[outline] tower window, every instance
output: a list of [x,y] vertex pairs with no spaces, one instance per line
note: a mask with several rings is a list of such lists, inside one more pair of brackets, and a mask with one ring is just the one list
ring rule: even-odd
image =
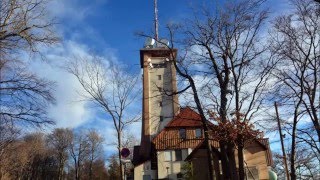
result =
[[159,92],[162,92],[162,87],[157,87]]
[[166,63],[156,63],[152,65],[155,67],[153,68],[166,68]]
[[182,139],[186,139],[186,129],[182,128],[184,129],[179,129],[179,137]]
[[162,107],[162,101],[159,102],[159,107]]
[[160,80],[162,79],[161,75],[157,75],[159,81]]
[[161,123],[164,119],[163,116],[160,116],[160,121]]

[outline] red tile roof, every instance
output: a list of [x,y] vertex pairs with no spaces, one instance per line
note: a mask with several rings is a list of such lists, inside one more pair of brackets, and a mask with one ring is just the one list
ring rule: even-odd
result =
[[[203,137],[199,138],[195,138],[195,128],[187,128],[186,131],[186,138],[183,139],[179,137],[179,129],[175,129],[171,128],[173,129],[166,129],[156,136],[153,140],[154,145],[157,150],[174,149],[179,149],[190,148],[194,149],[195,148],[203,141]],[[217,147],[219,146],[217,141],[213,141],[215,142],[211,142]]]
[[[186,108],[181,108],[180,113],[173,118],[167,125],[153,140],[154,145],[156,150],[174,149],[178,149],[189,148],[196,149],[200,147],[203,143],[203,137],[199,138],[195,138],[195,129],[200,128],[202,129],[202,123],[200,115],[189,107],[184,107]],[[272,155],[270,150],[269,143],[268,139],[259,139],[254,142],[262,146],[266,150],[267,160],[267,164],[271,166],[273,162],[272,159]],[[179,128],[186,128],[186,138],[182,140],[179,136]],[[213,147],[218,148],[220,143],[211,139],[210,143]],[[210,126],[213,123],[208,122]],[[251,143],[247,143],[246,146],[247,146]]]
[[168,128],[173,127],[201,127],[202,125],[201,119],[200,115],[189,107],[186,107],[181,109],[179,114],[174,117],[167,125],[166,127]]
[[[194,149],[196,147],[203,141],[203,137],[199,138],[196,138],[195,130],[198,128],[202,128],[202,123],[200,115],[189,107],[184,107],[186,108],[181,108],[180,113],[173,118],[167,125],[164,130],[162,130],[153,140],[154,145],[155,143],[155,148],[158,150],[171,149],[177,149],[190,148]],[[179,129],[180,129],[182,128],[186,129],[186,138],[183,139],[179,137]],[[215,142],[215,145],[218,146],[218,142]]]

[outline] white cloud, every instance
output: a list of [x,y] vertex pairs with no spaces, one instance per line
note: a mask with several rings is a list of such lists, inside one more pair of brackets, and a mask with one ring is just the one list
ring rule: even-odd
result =
[[[76,56],[92,58],[91,51],[89,47],[83,44],[80,44],[74,41],[65,41],[65,42],[51,48],[44,47],[40,50],[46,56],[46,61],[38,60],[34,60],[30,62],[30,67],[33,72],[46,79],[56,82],[55,87],[54,95],[56,99],[56,104],[51,106],[48,110],[50,117],[55,120],[56,124],[53,128],[60,127],[64,128],[87,129],[95,129],[105,138],[104,149],[107,155],[115,154],[116,150],[116,135],[113,122],[107,114],[103,113],[99,107],[93,107],[92,104],[87,101],[79,101],[84,98],[81,96],[84,92],[80,84],[77,79],[63,68],[66,62]],[[140,139],[141,127],[141,122],[137,122],[128,127],[127,130],[131,133],[138,139]],[[112,51],[104,51],[102,56],[99,57],[107,64],[111,61],[116,61],[117,58]],[[140,112],[140,107],[141,101],[137,100],[127,112],[132,113]]]
[[55,96],[57,99],[57,104],[53,106],[49,109],[49,115],[53,117],[56,121],[58,127],[69,127],[71,128],[76,127],[89,120],[90,116],[93,114],[90,109],[86,107],[87,102],[83,101],[76,101],[80,98],[77,92],[81,91],[79,83],[71,75],[56,69],[52,67],[50,75],[52,75],[57,83],[55,94]]
[[[30,69],[41,77],[55,82],[55,88],[54,95],[56,99],[56,104],[51,106],[48,110],[50,117],[53,118],[56,122],[57,127],[62,127],[75,128],[85,123],[91,119],[95,116],[95,112],[92,108],[88,107],[88,101],[83,101],[83,97],[79,94],[83,94],[84,92],[80,84],[77,79],[63,68],[68,60],[72,59],[75,55],[82,57],[93,57],[90,53],[90,49],[85,45],[77,43],[73,41],[66,41],[62,44],[60,44],[51,48],[45,47],[41,49],[42,54],[45,54],[46,61],[36,60],[30,62]],[[106,54],[106,58],[102,58],[108,63],[110,58],[112,60],[117,59],[112,52],[107,56]]]
[[31,62],[31,67],[32,71],[39,75],[39,77],[45,78],[55,82],[55,87],[54,95],[56,98],[56,104],[51,106],[48,110],[49,116],[55,120],[57,127],[64,127],[73,128],[78,126],[87,121],[91,117],[93,112],[87,106],[87,102],[83,101],[79,101],[80,97],[79,92],[81,92],[81,87],[77,80],[70,74],[61,68],[68,58],[72,58],[72,54],[88,55],[88,49],[84,46],[70,41],[66,43],[56,46],[52,48],[43,49],[42,52],[46,52],[46,62],[40,60],[36,60]]
[[94,15],[95,12],[94,8],[101,5],[105,3],[107,3],[107,1],[99,0],[93,0],[89,2],[84,0],[53,0],[48,4],[49,8],[48,8],[51,15],[55,17],[62,18],[72,19],[74,23],[74,21],[81,21],[85,20],[85,18],[91,15]]

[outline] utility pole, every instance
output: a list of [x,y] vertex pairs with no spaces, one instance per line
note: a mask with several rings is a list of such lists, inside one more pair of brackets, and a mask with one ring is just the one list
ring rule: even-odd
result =
[[158,40],[158,13],[157,0],[154,0],[154,19],[155,33],[155,37],[154,37],[157,42]]
[[283,157],[285,168],[287,179],[288,180],[290,180],[289,172],[288,169],[286,155],[284,147],[283,138],[281,127],[280,120],[279,116],[278,111],[277,103],[275,102],[274,101],[275,111],[276,109],[276,114],[278,125],[280,137],[281,145],[282,147]]

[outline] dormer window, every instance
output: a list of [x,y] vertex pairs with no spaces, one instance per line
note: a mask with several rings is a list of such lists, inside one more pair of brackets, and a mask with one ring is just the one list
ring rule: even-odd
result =
[[182,139],[186,139],[186,129],[184,128],[180,129],[179,130],[179,137]]
[[201,128],[197,128],[195,131],[195,134],[196,138],[201,138],[202,136],[202,129]]

